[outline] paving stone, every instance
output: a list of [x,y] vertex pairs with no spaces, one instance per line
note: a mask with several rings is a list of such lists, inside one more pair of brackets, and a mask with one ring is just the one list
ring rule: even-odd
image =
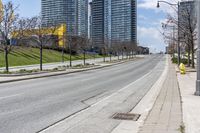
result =
[[180,95],[178,85],[176,74],[174,66],[170,63],[169,66],[168,75],[164,83],[160,93],[155,103],[146,120],[144,124],[140,129],[139,133],[180,133],[179,129],[182,122],[182,118],[181,105]]

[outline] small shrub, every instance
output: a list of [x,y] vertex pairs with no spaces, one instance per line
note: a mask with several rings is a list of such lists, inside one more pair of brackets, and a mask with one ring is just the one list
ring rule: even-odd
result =
[[20,68],[19,73],[24,73],[28,71],[25,69],[21,69]]
[[179,129],[181,133],[185,133],[185,125],[184,124],[180,125],[180,128]]
[[[176,57],[174,57],[170,60],[172,60],[172,63],[177,64],[178,64],[178,58]],[[186,59],[181,59],[181,61],[180,62],[184,64],[188,64],[188,60]]]
[[1,72],[0,73],[1,74],[12,74],[12,72],[3,71]]
[[82,67],[83,65],[82,64],[78,64],[73,67]]
[[58,68],[53,68],[53,71],[58,71]]

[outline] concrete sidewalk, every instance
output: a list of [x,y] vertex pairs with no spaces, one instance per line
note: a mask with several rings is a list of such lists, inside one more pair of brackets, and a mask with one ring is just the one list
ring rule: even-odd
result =
[[157,99],[144,124],[140,129],[139,133],[181,133],[181,131],[183,128],[181,130],[182,125],[182,117],[181,100],[178,85],[176,74],[174,66],[170,61],[169,66],[169,68],[168,73],[159,95],[158,95]]
[[[9,71],[18,71],[22,69],[29,70],[38,69],[40,68],[40,64],[33,64],[35,65],[31,65],[19,66],[9,67]],[[63,62],[65,63],[60,62],[48,63],[43,63],[43,69],[51,69],[61,66],[66,65],[64,66],[69,66],[70,62],[68,61]],[[103,61],[103,58],[98,58],[94,59],[86,59],[86,63],[95,64]],[[79,64],[83,64],[83,60],[74,60],[76,61],[72,61],[72,65],[74,66]],[[5,67],[0,67],[0,71],[5,71]],[[114,60],[118,58],[116,57],[111,58]],[[106,57],[106,61],[110,60],[108,59],[110,58]]]
[[[40,64],[34,64],[36,65],[31,65],[19,66],[9,67],[9,71],[13,72],[14,71],[18,71],[23,69],[28,70],[38,69],[40,68]],[[70,62],[68,61],[63,62],[65,63],[60,62],[50,63],[43,63],[43,69],[51,69],[61,66],[69,66],[70,64]],[[86,59],[86,63],[93,64],[98,64],[103,62],[103,58],[94,58],[92,59]],[[72,65],[74,66],[76,65],[83,64],[83,60],[74,60],[76,61],[72,61]],[[113,62],[113,60],[118,60],[118,58],[117,56],[114,56],[111,58]],[[141,58],[146,56],[144,55],[137,55],[135,57]],[[5,67],[0,67],[0,71],[5,71]],[[106,61],[110,61],[110,57],[106,57],[105,60]],[[122,56],[119,57],[121,60],[122,58]],[[127,57],[124,57],[124,61],[126,58]]]
[[189,72],[185,74],[187,75],[180,75],[180,73],[177,73],[178,80],[181,93],[182,100],[183,112],[183,121],[185,125],[185,133],[200,133],[200,98],[199,96],[195,96],[194,94],[196,86],[196,72]]
[[134,61],[138,59],[137,58],[134,58],[130,59],[118,60],[120,61],[116,60],[115,61],[113,60],[115,62],[100,62],[96,64],[96,66],[89,67],[83,68],[73,68],[75,69],[70,68],[63,71],[48,72],[44,72],[32,74],[25,74],[19,75],[21,74],[14,76],[16,75],[3,75],[5,76],[0,75],[0,83],[5,83],[19,81],[33,79],[48,77],[55,76],[63,75],[68,74],[80,72],[92,70],[106,68],[104,67],[109,67],[111,66],[120,64],[125,63],[130,61]]

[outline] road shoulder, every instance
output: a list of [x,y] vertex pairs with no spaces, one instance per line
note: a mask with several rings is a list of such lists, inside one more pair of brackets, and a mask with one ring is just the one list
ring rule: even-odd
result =
[[154,84],[150,90],[137,105],[130,113],[138,114],[142,115],[141,116],[138,121],[123,121],[114,129],[112,133],[138,133],[140,128],[144,123],[144,122],[148,115],[150,110],[151,110],[159,94],[163,84],[167,76],[168,68],[168,56],[167,56],[165,68],[162,74],[155,84]]
[[[160,85],[162,80],[166,79],[165,78],[161,80],[159,78],[163,72],[164,67],[166,69],[164,60],[162,61],[154,68],[146,74],[140,78],[117,91],[111,95],[104,98],[92,105],[88,108],[62,121],[40,131],[43,133],[52,133],[59,132],[76,133],[82,131],[80,132],[94,133],[111,132],[124,122],[123,120],[115,120],[111,117],[117,112],[128,112],[134,108],[135,109],[134,111],[138,110],[148,114],[148,110],[143,110],[145,106],[144,106],[146,102],[147,102],[149,106],[149,99],[147,98],[152,97],[152,96],[153,91],[155,93],[160,93],[156,91],[161,87],[155,87],[155,89],[151,89],[151,93],[148,93],[150,89],[155,84]],[[153,105],[154,101],[153,99],[151,102],[152,106]],[[146,94],[147,95],[144,101],[143,98]],[[133,126],[132,123],[129,123],[130,126]],[[136,106],[140,104],[140,108]],[[142,83],[147,83],[144,85],[140,83]],[[154,99],[157,97],[153,95]],[[160,82],[157,82],[158,78]],[[145,87],[142,90],[141,87]],[[133,133],[133,130],[129,131]],[[128,124],[126,123],[126,128]],[[165,70],[165,74],[167,73]],[[142,103],[141,100],[143,101]]]

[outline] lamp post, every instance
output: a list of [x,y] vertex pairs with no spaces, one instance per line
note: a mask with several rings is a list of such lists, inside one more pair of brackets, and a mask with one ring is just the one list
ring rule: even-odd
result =
[[196,6],[197,16],[198,30],[198,41],[197,56],[197,75],[196,86],[196,90],[195,95],[200,96],[200,1],[198,0],[196,0],[197,4],[196,2],[197,8]]
[[181,61],[180,54],[180,29],[179,31],[180,25],[179,18],[179,14],[180,8],[179,10],[180,5],[179,1],[177,4],[170,3],[166,1],[158,1],[157,4],[157,8],[161,7],[160,6],[160,3],[164,3],[169,5],[172,6],[178,6],[178,42],[177,46],[178,54],[178,64],[179,66]]

